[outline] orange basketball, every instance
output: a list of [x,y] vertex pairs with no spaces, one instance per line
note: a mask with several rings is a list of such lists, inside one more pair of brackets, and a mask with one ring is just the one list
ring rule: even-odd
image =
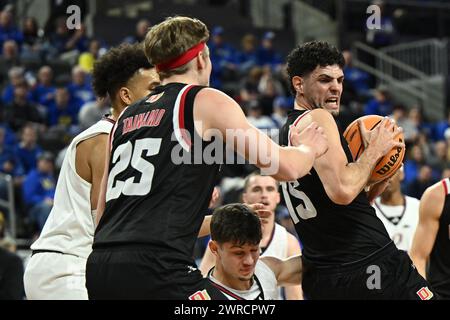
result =
[[[395,147],[386,154],[386,155],[379,159],[369,179],[370,182],[378,182],[392,176],[400,167],[403,161],[405,153],[405,148]],[[364,146],[361,139],[362,139],[357,121],[358,119],[350,124],[344,132],[344,136],[347,142],[355,162],[357,160],[364,150]],[[365,128],[369,131],[375,128],[383,119],[383,117],[376,115],[368,115],[360,118],[363,122]],[[404,136],[402,132],[397,135],[396,139],[400,142],[404,142]]]

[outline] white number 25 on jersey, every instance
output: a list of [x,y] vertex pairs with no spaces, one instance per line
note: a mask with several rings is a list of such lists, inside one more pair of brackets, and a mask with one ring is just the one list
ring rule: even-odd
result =
[[[128,196],[139,196],[148,194],[151,189],[154,172],[154,166],[148,161],[142,158],[142,153],[146,150],[146,157],[158,154],[159,152],[162,140],[161,138],[143,138],[135,141],[134,151],[132,142],[127,142],[118,146],[115,150],[112,156],[112,163],[115,165],[109,174],[107,187],[106,202],[117,198],[122,194]],[[141,173],[141,178],[139,182],[134,182],[135,178],[134,176],[123,181],[116,179],[116,176],[128,168],[130,161],[132,167]],[[114,188],[113,185],[114,181],[116,182]]]

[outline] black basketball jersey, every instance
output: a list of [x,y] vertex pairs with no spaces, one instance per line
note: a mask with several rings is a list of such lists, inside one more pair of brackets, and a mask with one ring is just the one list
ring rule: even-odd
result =
[[[306,261],[317,266],[327,266],[354,262],[364,258],[387,245],[391,240],[383,224],[377,217],[375,211],[370,205],[366,195],[362,192],[348,205],[339,205],[331,202],[317,173],[313,167],[310,173],[294,182],[282,183],[283,196],[303,247],[302,255]],[[300,120],[300,116],[304,115],[306,111],[292,110],[288,115],[288,119],[281,132],[281,144],[288,146],[289,126]],[[349,162],[353,161],[352,156],[344,137],[340,133],[341,143]]]
[[112,132],[111,153],[105,211],[95,232],[93,248],[108,247],[122,245],[147,245],[156,253],[162,250],[165,261],[175,261],[181,263],[192,263],[192,256],[195,242],[210,200],[215,181],[219,168],[219,164],[205,164],[202,158],[201,150],[209,144],[200,138],[194,129],[193,112],[194,97],[204,87],[175,83],[157,87],[150,96],[128,107],[120,117]]
[[450,299],[450,180],[447,178],[441,181],[443,182],[445,193],[445,198],[444,207],[439,220],[439,227],[434,244],[433,248],[430,254],[427,278],[432,286],[432,288],[436,290],[438,294],[445,298]]

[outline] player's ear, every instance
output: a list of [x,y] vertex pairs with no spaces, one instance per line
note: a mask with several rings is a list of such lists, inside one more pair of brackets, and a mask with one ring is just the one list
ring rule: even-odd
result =
[[127,105],[130,105],[132,101],[132,99],[131,94],[129,89],[125,87],[121,87],[119,90],[119,96],[122,101]]
[[218,246],[217,242],[213,240],[211,240],[208,244],[209,248],[214,255],[217,256]]
[[297,93],[302,94],[304,93],[303,86],[304,81],[302,77],[298,76],[295,76],[291,79],[292,85]]
[[207,64],[208,55],[208,51],[204,49],[204,50],[198,53],[197,56],[197,68],[200,69],[205,69]]

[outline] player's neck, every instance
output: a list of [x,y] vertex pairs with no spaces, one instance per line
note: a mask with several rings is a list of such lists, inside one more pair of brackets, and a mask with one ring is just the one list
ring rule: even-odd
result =
[[397,191],[387,196],[381,196],[381,203],[386,205],[393,206],[399,206],[404,205],[404,196],[401,192],[400,190]]
[[216,264],[216,266],[213,271],[212,276],[219,282],[223,285],[227,287],[231,288],[235,290],[242,290],[240,291],[248,290],[251,288],[252,284],[252,280],[243,281],[230,276],[229,276],[224,272],[217,265],[219,264]]
[[111,111],[112,109],[112,114],[113,120],[117,120],[122,112],[126,107],[126,105],[120,105],[116,104],[112,106]]
[[294,105],[294,109],[301,110],[311,110],[313,109],[305,100],[300,97],[297,97],[295,100]]
[[162,80],[161,83],[162,85],[166,85],[170,83],[182,83],[196,85],[201,85],[198,75],[190,71],[189,70],[186,74],[176,75],[176,74]]

